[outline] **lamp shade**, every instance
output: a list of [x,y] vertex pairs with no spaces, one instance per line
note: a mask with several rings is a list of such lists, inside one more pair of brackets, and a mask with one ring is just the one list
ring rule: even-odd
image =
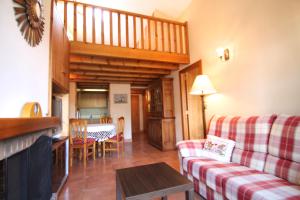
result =
[[216,93],[216,91],[211,82],[208,76],[206,75],[198,75],[195,79],[193,83],[192,88],[190,94],[193,95],[206,95]]

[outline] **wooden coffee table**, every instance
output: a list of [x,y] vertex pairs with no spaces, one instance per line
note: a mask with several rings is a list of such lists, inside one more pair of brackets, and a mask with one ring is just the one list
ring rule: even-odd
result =
[[116,194],[117,200],[125,199],[128,200],[140,200],[149,199],[157,197],[162,197],[163,200],[167,200],[167,196],[170,194],[180,192],[185,192],[187,200],[191,200],[194,199],[194,192],[193,183],[165,163],[162,162],[153,164],[121,169],[116,170]]

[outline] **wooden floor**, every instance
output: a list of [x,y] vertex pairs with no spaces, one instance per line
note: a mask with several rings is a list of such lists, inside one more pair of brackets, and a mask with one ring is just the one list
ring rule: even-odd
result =
[[[70,171],[69,177],[59,196],[59,200],[84,200],[95,199],[112,200],[116,199],[115,176],[115,169],[121,168],[160,162],[165,162],[179,171],[179,163],[177,153],[177,151],[162,152],[151,146],[147,143],[146,138],[143,134],[134,135],[133,143],[126,143],[124,155],[118,158],[116,154],[108,155],[105,159],[101,158],[97,158],[96,161],[90,160],[86,163],[88,167],[84,168],[82,163],[75,161]],[[172,195],[167,199],[176,200],[185,199],[183,193],[178,194]],[[200,199],[200,197],[195,194],[195,199]]]

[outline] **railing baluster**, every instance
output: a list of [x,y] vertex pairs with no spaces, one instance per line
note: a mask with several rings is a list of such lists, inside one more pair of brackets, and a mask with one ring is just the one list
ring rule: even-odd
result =
[[175,24],[173,24],[173,28],[174,40],[174,50],[176,54],[177,52],[177,25]]
[[83,5],[83,42],[86,43],[86,7],[87,6]]
[[113,46],[113,26],[112,13],[110,10],[109,13],[110,17],[109,15],[110,19],[110,45]]
[[134,47],[136,50],[136,16],[133,16],[133,24],[134,38]]
[[128,22],[128,16],[126,13],[126,46],[128,49],[129,45],[129,35]]
[[180,35],[179,33],[180,37],[180,54],[184,53],[183,52],[183,44],[182,31],[182,27],[183,26],[179,25],[179,29],[180,33],[179,31]]
[[104,45],[104,9],[101,9],[101,44]]
[[164,39],[164,23],[165,22],[161,21],[161,26],[162,40],[162,50],[164,53],[165,49],[165,45],[164,42],[165,44]]
[[171,31],[170,27],[170,23],[168,23],[168,48],[170,53],[171,51],[171,32],[169,31]]
[[149,18],[148,19],[148,44],[149,48],[148,46],[149,50],[151,50],[151,23],[149,22],[151,22]]
[[121,47],[121,22],[120,19],[121,21],[120,17],[120,13],[118,13],[118,46]]
[[64,23],[65,31],[67,31],[67,8],[68,2],[64,2]]
[[189,44],[188,29],[188,24],[189,23],[185,22],[185,27],[184,25],[185,31],[185,40],[186,54],[189,55]]
[[158,36],[157,25],[157,21],[154,21],[155,27],[155,51],[158,51]]
[[73,35],[73,40],[76,41],[77,41],[77,5],[78,4],[74,3],[74,20]]
[[96,8],[92,7],[92,28],[93,26],[92,33],[92,43],[96,43],[95,38],[95,9]]
[[145,48],[144,45],[144,28],[143,23],[143,19],[141,16],[140,20],[141,18],[141,48],[144,49]]

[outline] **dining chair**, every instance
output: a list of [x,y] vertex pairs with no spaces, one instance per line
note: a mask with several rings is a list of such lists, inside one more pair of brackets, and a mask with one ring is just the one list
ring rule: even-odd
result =
[[104,141],[103,142],[103,158],[105,158],[105,153],[108,152],[112,152],[116,151],[119,157],[120,148],[122,145],[122,153],[124,153],[124,126],[125,122],[124,117],[120,117],[118,118],[116,134],[115,136]]
[[84,166],[86,166],[86,161],[90,155],[91,156],[92,156],[94,161],[95,160],[96,154],[96,143],[95,139],[91,138],[87,138],[87,120],[75,119],[70,119],[70,151],[69,156],[70,162],[70,166],[72,166],[73,160],[73,158],[75,154],[75,150],[79,150],[80,154],[79,158],[81,161],[81,156],[83,150],[83,156]]
[[108,116],[103,116],[105,117],[101,117],[100,120],[100,124],[105,124],[112,123],[112,118]]

